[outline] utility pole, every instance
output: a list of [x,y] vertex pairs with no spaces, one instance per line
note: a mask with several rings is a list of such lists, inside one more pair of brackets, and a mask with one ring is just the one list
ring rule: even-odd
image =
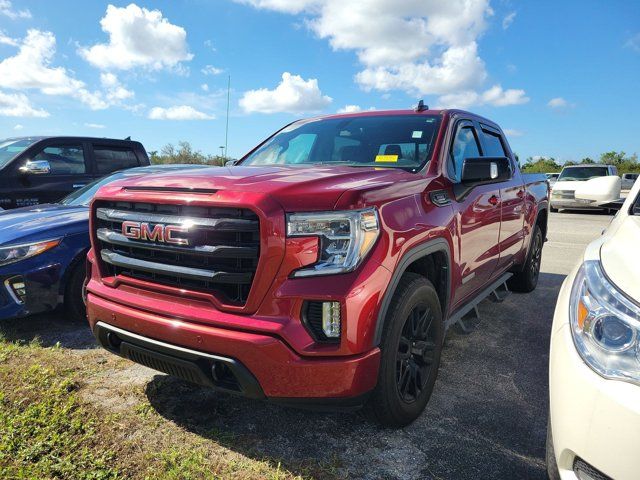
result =
[[227,105],[226,120],[225,136],[224,157],[227,158],[228,154],[228,139],[229,121],[230,99],[230,74],[228,77]]

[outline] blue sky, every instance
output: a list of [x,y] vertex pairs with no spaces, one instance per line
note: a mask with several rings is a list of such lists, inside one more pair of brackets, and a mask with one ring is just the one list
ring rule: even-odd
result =
[[431,106],[463,107],[497,121],[506,131],[513,149],[523,158],[540,155],[574,160],[612,150],[640,153],[637,113],[640,105],[640,3],[636,0],[605,2],[594,0],[535,1],[497,0],[256,0],[183,0],[144,2],[0,0],[0,125],[5,135],[59,134],[131,137],[142,141],[149,151],[184,139],[205,153],[217,153],[224,140],[227,78],[232,77],[229,156],[239,157],[271,132],[296,118],[342,110],[407,108],[421,97]]

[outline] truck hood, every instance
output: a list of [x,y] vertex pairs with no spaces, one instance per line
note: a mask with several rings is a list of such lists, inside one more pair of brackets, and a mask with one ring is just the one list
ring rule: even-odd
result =
[[84,232],[88,233],[88,227],[89,211],[88,207],[76,206],[67,206],[51,204],[40,205],[20,208],[0,212],[0,245],[8,244],[23,243],[60,237],[71,234]]
[[216,167],[185,171],[178,173],[158,173],[110,183],[107,188],[111,190],[123,187],[150,188],[223,190],[243,192],[259,192],[271,196],[286,210],[293,205],[298,211],[307,208],[312,210],[333,209],[341,195],[347,191],[356,189],[364,191],[422,179],[424,189],[424,177],[400,169],[390,168],[332,166],[298,167],[294,166],[235,166],[231,167]]
[[552,190],[575,191],[578,186],[582,183],[585,183],[582,181],[556,181],[553,185]]
[[618,226],[606,235],[606,239],[600,248],[601,263],[606,274],[626,295],[636,301],[636,303],[640,302],[640,251],[637,246],[640,235],[640,216],[626,216]]

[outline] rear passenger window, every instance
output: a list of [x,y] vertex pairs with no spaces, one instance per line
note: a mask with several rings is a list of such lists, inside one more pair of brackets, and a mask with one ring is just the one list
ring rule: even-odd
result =
[[117,170],[125,169],[139,166],[139,162],[133,150],[126,148],[109,147],[101,146],[94,146],[94,151],[97,170],[98,174],[103,174],[110,173]]
[[71,144],[67,145],[51,145],[46,147],[32,158],[33,161],[45,161],[49,162],[51,175],[58,175],[81,174],[86,173],[86,169],[83,148],[81,144]]
[[489,131],[483,129],[482,133],[485,146],[485,151],[484,155],[490,157],[506,157],[507,155],[500,137],[499,135]]

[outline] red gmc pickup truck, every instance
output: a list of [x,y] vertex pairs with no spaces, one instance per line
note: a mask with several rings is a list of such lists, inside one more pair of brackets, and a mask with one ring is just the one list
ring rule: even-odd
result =
[[109,184],[99,191],[91,207],[91,249],[88,258],[87,310],[90,325],[100,344],[109,351],[155,369],[227,392],[292,404],[335,408],[367,405],[383,425],[403,426],[417,418],[425,407],[434,387],[446,330],[505,282],[515,291],[528,292],[536,288],[548,214],[548,186],[544,176],[522,175],[503,133],[495,123],[465,111],[429,109],[417,109],[327,116],[290,123],[231,166],[151,175]]

